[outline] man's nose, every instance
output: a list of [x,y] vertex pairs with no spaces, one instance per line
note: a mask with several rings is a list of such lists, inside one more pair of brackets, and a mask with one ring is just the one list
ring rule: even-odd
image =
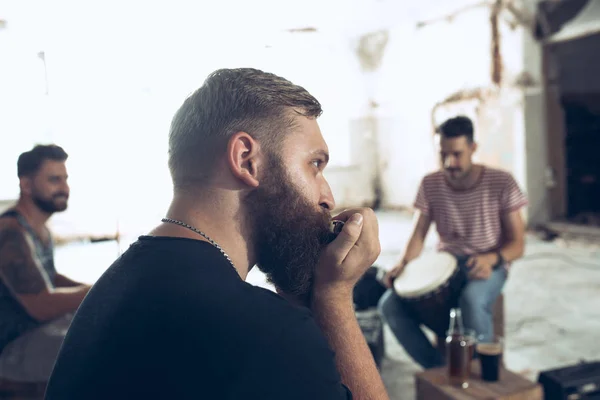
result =
[[335,207],[335,201],[329,185],[327,181],[324,181],[324,184],[322,185],[320,201],[319,200],[319,205],[323,208],[329,211],[332,211]]
[[457,161],[455,157],[449,156],[450,157],[446,157],[444,161],[444,167],[449,168],[453,168],[457,166]]

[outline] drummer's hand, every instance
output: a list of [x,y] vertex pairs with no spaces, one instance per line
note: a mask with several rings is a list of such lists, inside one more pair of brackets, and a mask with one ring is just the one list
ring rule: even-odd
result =
[[391,288],[393,284],[394,279],[398,277],[403,271],[407,264],[406,260],[401,260],[397,265],[387,272],[383,279],[383,283],[387,288]]
[[342,230],[334,240],[323,249],[315,272],[313,284],[313,296],[334,296],[351,296],[355,285],[369,267],[371,267],[379,255],[381,250],[380,246],[378,222],[373,210],[369,208],[357,208],[347,210],[333,218],[346,222]]
[[492,253],[493,254],[483,254],[470,257],[467,261],[466,265],[470,270],[468,274],[469,278],[474,279],[480,279],[484,280],[489,278],[492,273],[494,265],[498,262],[497,255]]

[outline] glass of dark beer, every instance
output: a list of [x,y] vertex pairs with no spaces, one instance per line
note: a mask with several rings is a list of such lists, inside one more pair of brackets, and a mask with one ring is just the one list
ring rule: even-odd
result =
[[481,378],[485,381],[494,382],[499,380],[500,370],[500,361],[502,357],[504,344],[502,337],[496,337],[490,340],[479,341],[476,346],[476,350],[481,363]]

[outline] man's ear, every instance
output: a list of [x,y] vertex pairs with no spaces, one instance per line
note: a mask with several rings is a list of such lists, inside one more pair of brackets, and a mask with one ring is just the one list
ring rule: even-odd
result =
[[472,142],[471,147],[471,152],[474,153],[475,153],[478,147],[478,146],[477,142]]
[[19,184],[21,193],[29,195],[31,195],[32,191],[32,184],[33,186],[32,178],[27,176],[24,176],[19,178]]
[[238,132],[232,136],[228,142],[227,149],[227,163],[233,175],[250,187],[258,187],[259,183],[258,177],[259,169],[263,165],[262,160],[263,159],[259,143],[250,135],[245,132]]

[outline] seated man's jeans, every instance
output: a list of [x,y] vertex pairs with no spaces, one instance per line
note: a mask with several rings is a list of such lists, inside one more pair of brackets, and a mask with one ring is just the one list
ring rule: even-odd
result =
[[[444,355],[433,346],[421,328],[420,323],[413,318],[405,308],[403,302],[391,288],[380,299],[378,307],[383,317],[399,342],[413,359],[425,369],[441,366],[445,364]],[[493,323],[493,305],[500,294],[506,281],[508,272],[505,267],[501,266],[493,271],[489,279],[485,280],[473,280],[469,279],[462,292],[459,301],[465,328],[475,330],[479,340],[492,339],[494,334]],[[466,273],[468,269],[465,264],[467,258],[460,258],[458,265]]]

